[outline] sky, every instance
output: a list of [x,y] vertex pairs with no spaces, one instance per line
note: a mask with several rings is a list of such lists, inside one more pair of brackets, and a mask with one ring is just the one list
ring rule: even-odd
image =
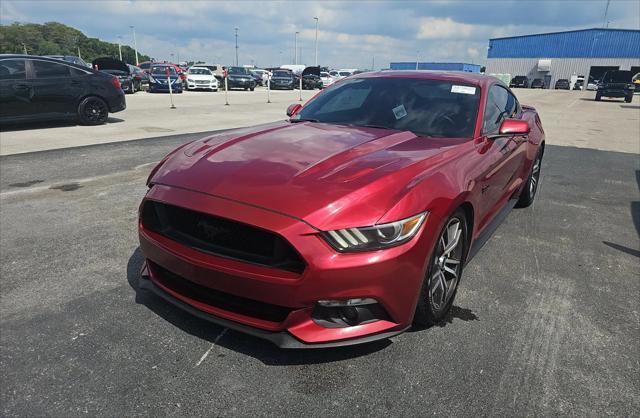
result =
[[[198,60],[232,66],[235,60],[235,30],[237,26],[239,65],[250,64],[265,67],[294,63],[294,32],[298,32],[299,63],[313,66],[315,59],[315,17],[318,17],[318,64],[336,68],[388,68],[390,62],[407,61],[485,63],[489,38],[599,27],[605,26],[604,16],[607,0],[572,0],[416,1],[298,1],[293,2],[215,1],[47,1],[1,0],[0,5],[0,23],[24,22],[37,23],[57,21],[79,29],[88,36],[133,46],[132,24],[135,28],[139,51],[160,60]],[[640,29],[640,0],[610,0],[607,20],[609,28]]]

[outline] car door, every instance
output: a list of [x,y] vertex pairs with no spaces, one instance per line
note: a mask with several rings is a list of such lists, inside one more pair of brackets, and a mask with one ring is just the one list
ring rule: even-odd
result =
[[25,60],[17,58],[0,60],[0,118],[5,120],[27,118],[35,113],[35,109],[32,100],[33,90],[30,83],[27,79],[27,71]]
[[521,136],[507,137],[497,137],[491,140],[491,135],[497,134],[504,119],[509,118],[520,118],[522,112],[515,96],[504,87],[495,83],[490,87],[486,101],[482,132],[484,139],[480,146],[479,151],[484,154],[484,169],[480,180],[482,197],[480,205],[481,217],[479,227],[483,228],[500,210],[511,196],[521,181],[522,167],[524,162],[526,137]]
[[67,64],[35,59],[31,59],[31,64],[33,69],[31,83],[33,90],[33,101],[38,112],[44,115],[59,116],[72,115],[76,113],[77,102],[84,89],[84,84],[80,76],[76,75],[72,77],[71,67]]

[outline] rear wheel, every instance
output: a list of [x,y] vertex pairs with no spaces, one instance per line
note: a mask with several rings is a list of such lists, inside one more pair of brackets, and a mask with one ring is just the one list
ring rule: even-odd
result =
[[98,97],[91,96],[82,100],[78,107],[78,116],[81,124],[88,125],[97,125],[105,123],[108,117],[108,107],[104,101]]
[[597,92],[595,98],[596,101],[601,101],[601,98],[602,96],[600,92]]
[[417,306],[414,321],[417,325],[428,326],[436,324],[444,318],[452,306],[457,290],[463,267],[467,237],[467,227],[465,215],[463,209],[458,209],[446,222],[440,234],[429,263]]
[[524,186],[522,191],[516,204],[516,207],[522,208],[530,206],[533,202],[538,188],[540,176],[542,155],[541,150],[540,150],[533,163],[531,171],[527,182]]
[[254,87],[252,87],[251,86],[250,91],[254,91]]

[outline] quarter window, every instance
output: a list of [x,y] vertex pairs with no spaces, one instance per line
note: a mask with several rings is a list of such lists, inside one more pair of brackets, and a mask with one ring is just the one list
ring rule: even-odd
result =
[[26,78],[25,61],[21,59],[9,59],[0,61],[0,80],[25,80]]

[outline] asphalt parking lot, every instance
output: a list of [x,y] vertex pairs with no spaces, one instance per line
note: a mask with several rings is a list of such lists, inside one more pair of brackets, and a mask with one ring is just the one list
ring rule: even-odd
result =
[[[590,92],[537,91],[516,91],[522,101],[538,107],[548,136],[539,194],[533,207],[513,211],[465,271],[453,310],[443,326],[414,330],[389,340],[361,346],[311,351],[282,351],[269,343],[203,322],[138,289],[137,278],[142,261],[136,234],[137,207],[145,191],[144,183],[152,164],[175,146],[202,135],[182,133],[184,121],[174,122],[181,129],[134,141],[98,135],[98,144],[73,148],[60,141],[44,152],[27,152],[37,141],[30,139],[75,130],[82,141],[90,127],[49,126],[3,132],[0,143],[14,146],[0,158],[0,409],[2,416],[268,415],[356,416],[373,415],[520,416],[524,415],[637,416],[640,409],[640,282],[638,278],[640,267],[640,96],[631,103],[590,101]],[[282,91],[278,113],[296,96]],[[228,128],[227,121],[207,124],[202,131]],[[130,102],[129,114],[144,114]],[[280,117],[272,110],[261,122]],[[251,124],[247,116],[235,126]],[[20,150],[19,136],[27,141]]]

